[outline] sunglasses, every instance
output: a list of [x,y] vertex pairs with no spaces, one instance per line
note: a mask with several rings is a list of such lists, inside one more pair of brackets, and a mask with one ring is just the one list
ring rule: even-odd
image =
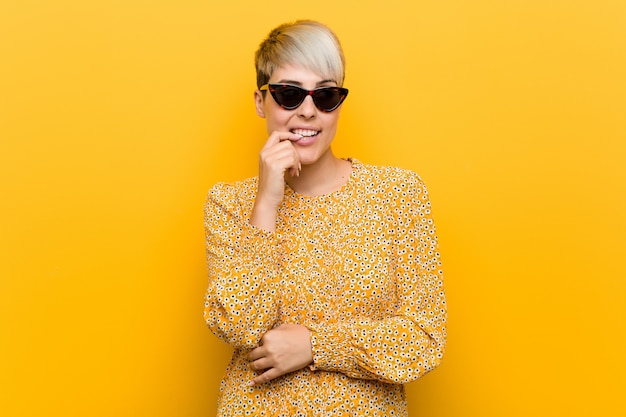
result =
[[301,105],[307,96],[311,96],[316,107],[320,110],[326,112],[331,112],[340,106],[348,94],[348,89],[334,86],[322,87],[311,90],[307,90],[298,86],[289,84],[265,84],[258,89],[262,91],[269,90],[275,101],[282,107],[287,110],[291,110],[295,109]]

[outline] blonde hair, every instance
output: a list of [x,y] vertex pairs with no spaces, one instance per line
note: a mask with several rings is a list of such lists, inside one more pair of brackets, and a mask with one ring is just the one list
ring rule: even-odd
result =
[[278,68],[284,65],[298,65],[310,70],[329,80],[336,82],[338,86],[342,86],[345,78],[345,60],[339,40],[332,30],[323,24],[312,20],[299,20],[292,23],[283,24],[272,30],[261,44],[255,54],[255,64],[257,76],[257,87],[259,88],[268,82],[273,72]]

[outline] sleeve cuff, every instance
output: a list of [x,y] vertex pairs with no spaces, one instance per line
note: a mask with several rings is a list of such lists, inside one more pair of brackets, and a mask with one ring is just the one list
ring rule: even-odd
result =
[[344,325],[310,325],[313,362],[309,367],[312,371],[318,370],[344,372],[353,368],[353,348],[350,343],[349,332],[349,328]]

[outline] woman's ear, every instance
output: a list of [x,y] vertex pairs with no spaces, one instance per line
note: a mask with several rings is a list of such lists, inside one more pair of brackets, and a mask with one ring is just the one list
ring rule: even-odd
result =
[[264,110],[263,106],[264,102],[264,98],[262,93],[261,91],[257,89],[254,93],[254,97],[256,110],[257,115],[262,118],[265,118]]

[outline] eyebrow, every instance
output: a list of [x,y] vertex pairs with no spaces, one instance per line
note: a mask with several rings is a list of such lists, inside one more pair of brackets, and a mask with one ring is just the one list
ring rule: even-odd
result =
[[[300,86],[302,86],[302,83],[296,80],[282,79],[277,82],[277,83],[284,84],[290,84]],[[323,80],[316,83],[316,87],[327,83],[336,83],[334,80],[330,79],[325,79],[327,80]]]

